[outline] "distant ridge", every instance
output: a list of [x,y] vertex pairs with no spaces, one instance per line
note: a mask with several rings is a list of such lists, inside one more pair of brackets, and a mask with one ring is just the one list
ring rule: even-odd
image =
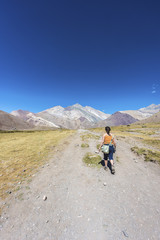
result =
[[136,123],[139,124],[152,123],[160,123],[160,111],[157,113],[156,113],[150,117],[146,119],[142,120]]
[[[89,106],[84,107],[79,104],[75,104],[64,108],[61,106],[56,106],[45,110],[36,114],[29,111],[18,110],[11,112],[11,114],[1,111],[0,118],[0,129],[27,129],[31,128],[36,129],[55,129],[60,128],[73,129],[98,127],[103,127],[107,125],[112,126],[123,125],[127,125],[135,122],[139,120],[152,121],[154,122],[156,120],[154,118],[147,118],[152,116],[160,110],[160,104],[158,105],[152,104],[147,107],[136,110],[119,111],[111,115],[100,111]],[[160,118],[155,116],[156,119]]]
[[17,117],[5,112],[0,110],[0,130],[20,130],[29,129],[33,128],[33,125],[28,123]]
[[79,104],[74,104],[73,106],[69,106],[65,108],[64,108],[60,106],[56,106],[52,108],[46,110],[36,114],[36,116],[38,116],[48,121],[52,122],[57,125],[63,128],[72,129],[85,128],[89,128],[93,126],[96,123],[109,117],[110,115],[111,114],[107,114],[88,106],[84,107]]
[[122,113],[126,113],[130,115],[136,119],[141,120],[145,119],[160,111],[160,104],[158,105],[152,104],[144,108],[141,108],[137,110],[133,110],[119,111]]
[[55,125],[55,124],[40,117],[37,117],[36,114],[33,113],[28,111],[22,110],[18,110],[16,111],[12,111],[11,114],[25,121],[30,124],[31,124],[36,127],[46,127],[55,128],[59,128],[59,126]]
[[96,126],[93,127],[98,127],[113,126],[126,125],[131,124],[137,121],[139,121],[128,114],[119,112],[115,112],[115,113],[110,116],[110,117],[105,120],[101,121],[94,125]]

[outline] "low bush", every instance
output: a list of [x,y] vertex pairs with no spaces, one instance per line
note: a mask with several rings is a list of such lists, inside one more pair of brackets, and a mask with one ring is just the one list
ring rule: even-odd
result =
[[160,153],[159,151],[155,151],[148,149],[144,148],[132,147],[131,150],[139,156],[142,155],[144,156],[145,161],[158,162],[160,165]]
[[101,162],[102,159],[101,158],[99,155],[97,155],[90,153],[86,153],[86,154],[83,159],[83,160],[85,164],[93,166],[97,166],[98,167],[100,162]]
[[89,146],[90,145],[86,143],[82,143],[81,146],[83,148],[88,148]]

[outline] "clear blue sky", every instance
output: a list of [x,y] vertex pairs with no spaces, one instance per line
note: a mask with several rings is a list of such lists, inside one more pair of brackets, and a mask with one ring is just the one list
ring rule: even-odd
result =
[[106,0],[89,1],[61,0],[57,1],[51,0],[29,0],[25,1],[19,0],[2,0],[0,3],[0,109],[7,112],[14,110],[21,109],[37,112],[59,105],[64,107],[78,103],[84,106],[88,105],[97,109],[102,110],[107,113],[113,113],[118,110],[136,109],[147,106],[153,103],[160,104],[160,16],[159,12],[160,6],[160,1],[124,0],[114,0],[110,1]]

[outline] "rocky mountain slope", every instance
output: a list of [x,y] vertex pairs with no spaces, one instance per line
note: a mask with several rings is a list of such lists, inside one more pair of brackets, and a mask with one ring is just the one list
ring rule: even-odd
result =
[[75,105],[64,108],[60,106],[57,106],[46,110],[36,114],[36,116],[41,117],[46,120],[52,122],[57,125],[61,127],[74,129],[81,128],[87,128],[91,127],[96,123],[109,117],[110,115],[111,114],[106,114],[100,111],[95,109],[88,106],[84,107],[79,104],[75,104]]
[[22,110],[18,110],[16,111],[12,111],[11,114],[35,126],[36,127],[45,127],[58,128],[60,127],[56,125],[52,122],[46,120],[38,116],[38,118],[34,113],[27,111]]
[[100,127],[111,126],[126,125],[133,123],[137,121],[139,121],[128,114],[119,112],[115,112],[117,113],[112,114],[110,117],[105,120],[101,121],[94,125],[94,127]]
[[158,105],[152,104],[144,108],[141,108],[137,110],[133,110],[119,111],[122,113],[126,113],[130,115],[134,118],[140,120],[146,119],[147,118],[160,111],[160,104]]
[[142,120],[136,123],[140,124],[151,123],[160,123],[160,111],[157,113],[156,113],[150,117],[146,119]]
[[33,125],[24,121],[21,119],[17,117],[3,111],[0,111],[0,130],[15,130],[19,129],[17,130],[29,129],[33,128]]
[[[117,112],[111,115],[107,114],[88,106],[83,107],[79,104],[75,104],[75,105],[64,108],[60,106],[56,106],[54,107],[35,114],[31,112],[22,110],[13,111],[10,115],[16,117],[15,122],[17,118],[18,122],[14,124],[10,122],[10,127],[8,124],[8,129],[17,128],[19,126],[21,130],[23,124],[19,125],[19,122],[21,119],[25,128],[29,126],[33,128],[39,129],[44,128],[60,128],[75,129],[82,128],[103,127],[106,125],[114,126],[119,125],[125,125],[130,124],[138,120],[142,120],[146,119],[156,113],[160,111],[160,104],[158,105],[153,104],[147,107],[136,110],[130,110]],[[7,125],[2,126],[4,124],[1,124],[1,128],[5,127]],[[9,120],[5,121],[9,124]],[[24,125],[26,121],[27,125]]]

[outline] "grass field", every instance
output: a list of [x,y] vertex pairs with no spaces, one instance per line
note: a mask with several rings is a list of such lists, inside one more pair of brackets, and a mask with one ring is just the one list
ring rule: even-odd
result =
[[90,139],[95,139],[99,140],[101,138],[98,136],[90,133],[88,134],[81,135],[81,137],[82,141],[86,141]]
[[67,139],[70,135],[74,133],[74,131],[68,130],[57,130],[53,131],[41,131],[7,132],[0,132],[0,197],[3,199],[11,192],[18,190],[17,183],[26,181],[30,181],[30,179],[40,166],[45,163],[48,159],[49,153],[54,152],[54,148],[59,144],[64,142],[63,140]]
[[147,161],[156,162],[160,163],[160,152],[158,151],[154,151],[144,148],[133,147],[130,149],[138,155],[143,155],[146,162]]

